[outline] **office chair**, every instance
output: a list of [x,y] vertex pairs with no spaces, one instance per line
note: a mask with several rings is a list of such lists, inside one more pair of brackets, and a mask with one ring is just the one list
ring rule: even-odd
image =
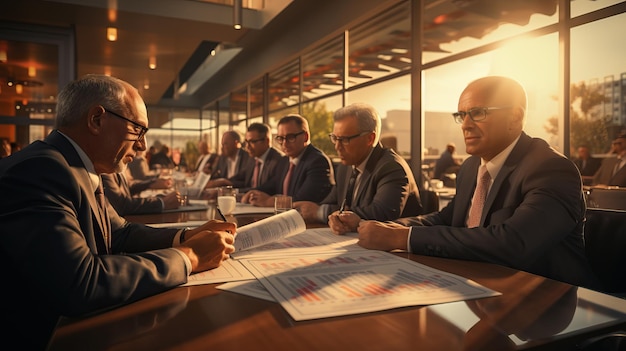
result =
[[624,279],[624,270],[626,267],[626,211],[602,209],[588,208],[586,212],[586,221],[584,230],[585,246],[586,254],[592,268],[599,279],[602,286],[602,291],[622,297],[626,297],[626,279]]

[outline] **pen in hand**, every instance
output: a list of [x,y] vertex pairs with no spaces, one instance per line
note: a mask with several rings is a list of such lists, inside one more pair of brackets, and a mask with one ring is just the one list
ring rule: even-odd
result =
[[346,203],[346,200],[345,197],[341,205],[339,210],[339,214],[342,214],[344,212]]
[[225,217],[221,211],[218,205],[216,203],[216,209],[219,215],[224,222],[228,222],[227,221]]

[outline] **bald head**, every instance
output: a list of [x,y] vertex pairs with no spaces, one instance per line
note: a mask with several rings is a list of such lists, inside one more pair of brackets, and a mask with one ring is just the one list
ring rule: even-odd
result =
[[526,93],[523,87],[516,81],[507,77],[495,76],[489,76],[472,81],[463,91],[459,100],[458,111],[480,111],[472,117],[468,114],[464,115],[462,125],[466,147],[466,152],[472,155],[478,156],[488,161],[506,148],[522,133],[527,105]]

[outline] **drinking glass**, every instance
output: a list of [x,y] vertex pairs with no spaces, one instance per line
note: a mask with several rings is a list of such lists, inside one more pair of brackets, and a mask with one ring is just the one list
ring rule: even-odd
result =
[[220,187],[218,190],[217,204],[224,215],[230,215],[235,210],[236,204],[236,197],[239,190],[230,186],[225,187]]

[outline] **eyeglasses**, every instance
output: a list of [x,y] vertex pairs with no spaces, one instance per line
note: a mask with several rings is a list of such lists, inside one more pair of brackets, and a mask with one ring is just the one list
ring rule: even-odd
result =
[[275,138],[274,138],[277,143],[282,144],[286,141],[290,143],[295,141],[297,137],[305,133],[305,131],[301,131],[297,133],[286,134],[285,136],[275,136]]
[[509,109],[513,106],[507,106],[505,107],[476,107],[471,109],[467,111],[459,111],[452,114],[456,123],[462,124],[466,116],[469,116],[472,121],[475,122],[481,121],[485,119],[487,115],[487,111],[494,110]]
[[132,141],[137,141],[142,140],[147,132],[150,129],[128,118],[123,116],[103,107],[105,111],[111,114],[132,124],[133,126],[134,133],[133,134],[137,136],[137,138],[133,140],[129,140]]
[[340,143],[343,145],[349,145],[350,141],[355,138],[372,133],[372,132],[367,131],[365,132],[361,132],[361,133],[350,136],[343,137],[339,137],[333,134],[329,134],[330,141],[334,144]]
[[243,145],[244,148],[250,146],[252,144],[256,144],[258,142],[265,140],[265,138],[261,138],[257,139],[245,140],[242,145]]

